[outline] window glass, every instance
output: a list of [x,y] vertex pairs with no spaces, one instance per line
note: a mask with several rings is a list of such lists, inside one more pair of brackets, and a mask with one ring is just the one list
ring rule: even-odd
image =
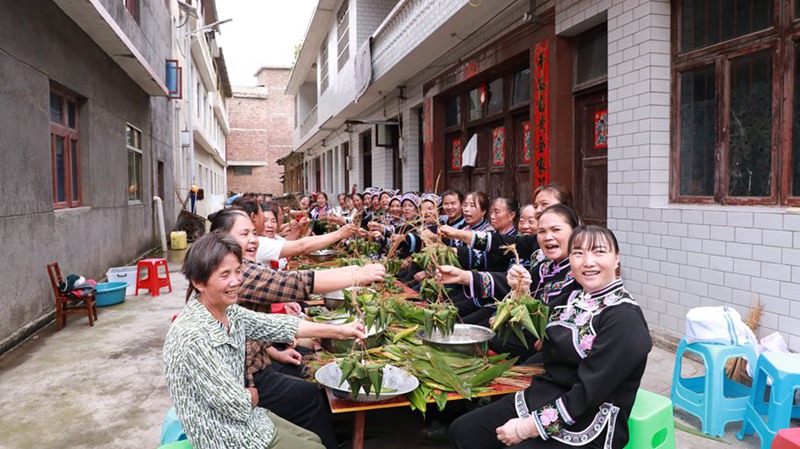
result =
[[715,75],[714,66],[708,66],[680,73],[680,194],[695,196],[712,196],[714,192],[714,147],[716,128]]
[[729,196],[767,196],[771,194],[770,182],[771,178],[772,116],[772,52],[761,52],[756,54],[731,60],[731,73],[729,151]]
[[512,105],[516,105],[530,100],[530,69],[528,68],[514,74],[513,82]]
[[482,116],[482,106],[480,98],[481,96],[479,87],[470,91],[469,96],[469,121],[480,119]]
[[582,39],[578,42],[576,54],[576,84],[580,84],[603,79],[607,77],[607,58],[608,52],[607,31],[604,27],[603,29]]
[[75,129],[76,125],[75,115],[76,107],[75,103],[73,102],[67,102],[68,127],[74,129]]
[[128,179],[128,201],[141,201],[142,197],[142,158],[141,135],[141,131],[127,124],[126,129],[127,151]]
[[349,58],[349,1],[345,0],[337,13],[337,24],[338,56],[338,69],[341,70]]
[[70,139],[70,151],[72,164],[71,165],[72,198],[73,201],[79,201],[79,190],[80,182],[78,174],[79,168],[78,170],[79,165],[78,162],[79,158],[78,147],[78,142],[74,139]]
[[681,51],[686,52],[701,48],[768,28],[773,24],[773,0],[681,0]]
[[446,99],[446,121],[445,125],[448,127],[451,126],[459,125],[461,117],[460,100],[460,96],[454,96]]
[[56,202],[66,202],[65,176],[65,171],[66,161],[64,151],[64,137],[60,136],[55,136],[55,161],[56,191]]
[[50,122],[56,123],[63,124],[62,98],[62,97],[54,93],[50,93]]
[[499,78],[489,83],[487,91],[487,103],[488,101],[487,111],[488,115],[491,115],[503,112],[503,79]]

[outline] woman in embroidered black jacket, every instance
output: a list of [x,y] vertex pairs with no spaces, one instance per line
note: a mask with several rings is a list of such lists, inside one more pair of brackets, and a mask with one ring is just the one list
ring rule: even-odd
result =
[[619,260],[617,240],[609,230],[595,226],[577,228],[570,239],[569,250],[571,267],[576,279],[585,289],[573,292],[566,304],[552,309],[543,350],[546,373],[535,378],[527,389],[458,418],[448,429],[455,448],[501,448],[505,446],[524,448],[566,448],[576,446],[588,448],[622,449],[628,441],[627,423],[652,345],[647,324],[640,309],[615,275]]
[[[491,230],[475,229],[455,229],[445,226],[441,227],[441,234],[459,243],[456,247],[460,246],[466,248],[456,248],[460,263],[464,269],[488,269],[485,267],[509,266],[511,257],[504,253],[503,246],[514,244],[521,259],[528,260],[539,247],[536,236],[532,235],[504,234]],[[534,192],[534,211],[537,221],[546,208],[557,204],[561,204],[573,208],[573,198],[571,192],[563,186],[556,182],[539,186]],[[469,258],[472,254],[471,250],[476,250],[474,254],[483,254],[482,258]]]
[[[461,318],[465,323],[487,325],[489,318],[496,310],[495,301],[501,300],[520,283],[529,287],[532,296],[540,300],[552,308],[564,303],[572,291],[580,289],[570,269],[567,248],[568,241],[573,231],[579,224],[577,213],[571,208],[559,204],[547,208],[540,216],[537,238],[542,249],[535,251],[526,267],[515,264],[506,272],[469,272],[448,266],[440,267],[440,281],[464,284],[464,294],[473,304],[457,304],[460,312],[474,310]],[[498,353],[509,353],[513,357],[519,357],[519,363],[524,362],[534,354],[541,350],[541,343],[528,332],[522,331],[526,338],[527,347],[519,339],[512,335],[507,338],[496,337],[490,343],[491,349]]]

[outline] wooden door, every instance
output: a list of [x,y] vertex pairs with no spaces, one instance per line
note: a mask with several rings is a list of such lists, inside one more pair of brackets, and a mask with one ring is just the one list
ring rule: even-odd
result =
[[369,131],[360,134],[360,138],[362,157],[363,180],[364,184],[363,188],[372,187],[372,145],[371,132]]
[[575,97],[575,114],[576,171],[574,191],[576,206],[585,224],[590,224],[606,226],[607,210],[608,156],[608,118],[607,91],[605,85],[601,89]]
[[343,154],[344,166],[344,192],[350,192],[351,187],[350,184],[350,169],[352,165],[350,159],[349,142],[342,142],[341,149]]
[[[468,129],[468,139],[461,138],[461,149],[465,148],[469,139],[473,134],[477,135],[477,155],[474,167],[464,167],[461,171],[452,170],[448,171],[447,188],[458,188],[465,192],[474,191],[483,191],[492,198],[503,196],[516,197],[518,183],[517,174],[514,129],[506,125],[503,121]],[[451,159],[453,148],[452,141],[459,136],[448,137],[448,149]]]

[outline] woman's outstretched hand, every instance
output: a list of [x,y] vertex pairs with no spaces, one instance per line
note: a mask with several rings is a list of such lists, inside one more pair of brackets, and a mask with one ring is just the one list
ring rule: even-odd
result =
[[530,288],[532,281],[530,273],[521,265],[516,264],[511,267],[507,273],[507,280],[508,284],[512,289],[516,289],[520,284],[522,288]]

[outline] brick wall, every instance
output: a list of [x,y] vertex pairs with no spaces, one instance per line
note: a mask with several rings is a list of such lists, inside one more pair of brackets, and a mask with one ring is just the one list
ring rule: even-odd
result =
[[231,166],[227,171],[228,190],[236,192],[260,192],[281,195],[284,190],[280,179],[283,174],[283,167],[277,164],[277,159],[287,155],[292,150],[293,113],[293,96],[283,95],[291,70],[282,68],[264,68],[257,73],[258,87],[234,87],[233,98],[228,100],[227,105],[231,128],[231,134],[226,141],[227,145],[229,165],[234,166],[236,161],[263,162],[265,166],[253,167],[251,175],[234,175]]
[[780,207],[758,207],[669,204],[670,100],[670,3],[664,0],[586,0],[556,2],[556,30],[568,34],[570,30],[606,10],[608,23],[608,92],[609,104],[608,225],[618,236],[622,252],[622,275],[628,288],[643,308],[651,328],[675,337],[683,336],[686,311],[691,307],[729,305],[735,307],[743,316],[758,299],[765,304],[759,336],[779,330],[788,341],[790,349],[800,352],[800,309],[800,217]]

